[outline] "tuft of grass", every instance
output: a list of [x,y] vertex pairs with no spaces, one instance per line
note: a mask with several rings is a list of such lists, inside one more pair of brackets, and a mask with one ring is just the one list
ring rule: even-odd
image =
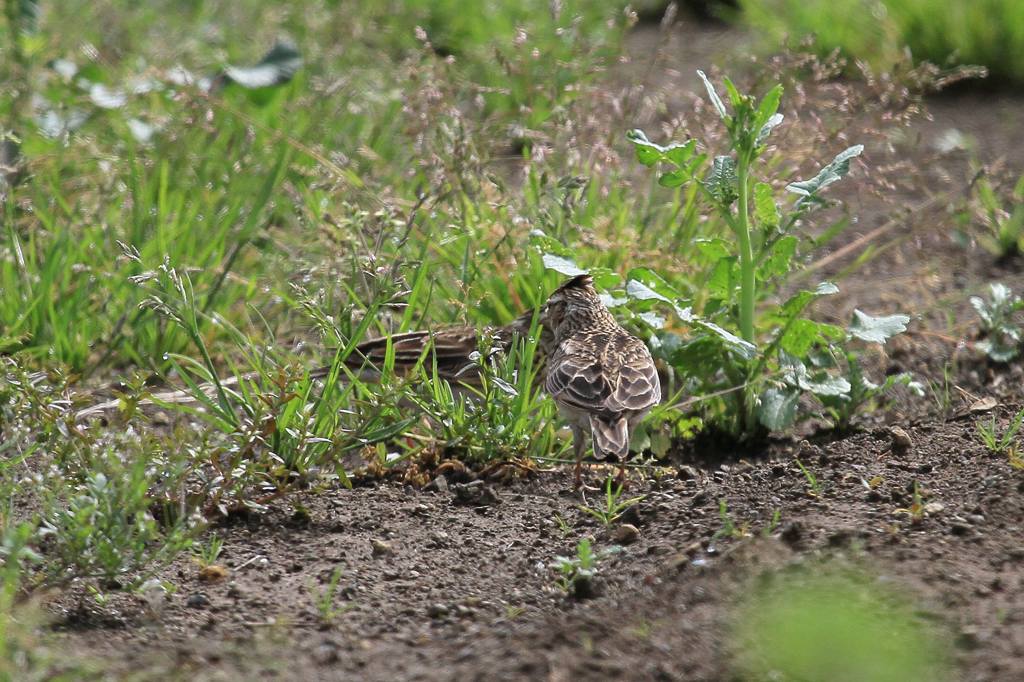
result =
[[990,453],[1001,455],[1010,453],[1015,449],[1017,436],[1024,424],[1024,409],[1021,409],[1012,417],[1004,430],[1000,429],[996,416],[992,415],[987,423],[980,421],[976,424],[979,439]]
[[625,499],[621,498],[624,487],[624,483],[613,487],[613,478],[610,474],[606,479],[605,486],[604,507],[593,507],[585,505],[580,505],[580,510],[592,516],[602,523],[603,527],[608,527],[621,517],[626,511],[643,500],[645,496],[639,496]]

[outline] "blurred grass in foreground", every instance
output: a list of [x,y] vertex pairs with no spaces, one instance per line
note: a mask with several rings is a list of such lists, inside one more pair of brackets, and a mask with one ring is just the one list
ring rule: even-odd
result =
[[908,680],[927,680],[934,682],[949,679],[949,662],[933,629],[925,626],[913,613],[908,603],[868,577],[835,570],[812,573],[804,570],[794,573],[772,574],[765,577],[744,602],[737,616],[736,644],[737,650],[736,668],[746,680],[785,680],[847,682],[902,682]]

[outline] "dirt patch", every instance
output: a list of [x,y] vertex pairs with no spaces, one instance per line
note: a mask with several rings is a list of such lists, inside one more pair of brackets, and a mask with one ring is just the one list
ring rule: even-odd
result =
[[[893,454],[888,433],[863,434],[822,447],[804,444],[797,452],[822,491],[813,498],[807,480],[789,453],[710,468],[681,467],[681,477],[635,484],[630,493],[645,497],[625,518],[640,531],[635,541],[599,562],[596,598],[577,602],[556,589],[551,562],[559,555],[571,555],[577,538],[591,535],[599,551],[616,543],[595,519],[580,510],[565,472],[551,472],[495,489],[496,501],[465,504],[456,492],[426,492],[388,484],[309,496],[301,513],[285,510],[220,527],[228,578],[204,583],[198,565],[183,559],[164,576],[179,587],[161,608],[124,594],[101,608],[73,591],[52,605],[69,648],[114,662],[118,673],[137,671],[194,679],[238,679],[256,674],[283,679],[728,679],[731,611],[758,573],[829,559],[862,568],[882,584],[897,585],[940,639],[956,643],[955,660],[963,679],[1014,680],[1024,676],[1024,544],[1024,473],[980,448],[970,419],[908,429],[913,444],[907,453]],[[339,568],[334,620],[324,622],[315,603]],[[915,485],[927,510],[918,521],[898,510],[913,506]],[[721,500],[738,529],[734,536],[722,537]]]

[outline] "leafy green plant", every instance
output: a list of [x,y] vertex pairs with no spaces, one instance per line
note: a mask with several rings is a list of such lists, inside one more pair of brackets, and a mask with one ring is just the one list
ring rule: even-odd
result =
[[209,542],[203,543],[196,542],[192,545],[193,557],[200,567],[203,568],[215,565],[223,548],[223,539],[219,536],[215,534],[210,537]]
[[162,527],[151,512],[156,501],[150,492],[156,488],[176,488],[175,473],[154,471],[145,456],[126,463],[112,450],[105,450],[87,460],[83,469],[68,469],[61,477],[51,477],[44,491],[45,501],[39,532],[47,572],[55,579],[92,578],[138,584],[171,561],[182,551],[191,546],[193,531],[191,519],[183,518]]
[[605,483],[605,498],[603,507],[593,507],[584,505],[579,506],[580,510],[592,516],[601,522],[603,526],[608,527],[617,520],[629,509],[643,500],[645,496],[639,496],[626,499],[621,498],[624,487],[621,483],[613,488],[613,476],[608,476]]
[[846,332],[845,340],[838,345],[838,353],[818,354],[811,359],[816,367],[836,367],[839,371],[838,376],[845,380],[845,384],[836,384],[845,390],[832,395],[820,391],[817,395],[835,421],[836,430],[843,431],[848,429],[858,412],[891,394],[892,389],[899,385],[905,387],[918,396],[924,396],[924,387],[909,373],[888,374],[878,385],[871,381],[866,375],[860,359],[863,344],[883,344],[890,338],[905,331],[909,318],[904,315],[894,315],[875,317],[866,314],[859,310],[855,310],[853,320]]
[[1014,446],[1017,436],[1024,424],[1024,409],[1020,409],[1010,420],[1005,429],[1001,432],[996,416],[992,415],[987,423],[979,421],[977,425],[977,430],[980,441],[988,451],[994,454],[1008,454]]
[[969,300],[981,320],[981,330],[985,338],[977,342],[976,346],[996,362],[1008,362],[1019,354],[1022,332],[1014,317],[1017,312],[1024,307],[1024,301],[1013,293],[1009,287],[999,282],[989,284],[989,300],[973,295]]
[[1004,199],[997,194],[992,182],[985,174],[981,174],[973,186],[973,196],[975,200],[974,213],[982,227],[977,241],[987,250],[1000,259],[1007,259],[1021,254],[1024,249],[1024,174],[1020,177],[1012,189]]
[[587,538],[582,538],[577,544],[575,556],[557,556],[551,567],[559,573],[555,584],[563,593],[578,599],[584,599],[593,595],[594,589],[593,581],[598,572],[598,563],[600,559],[621,551],[621,547],[613,546],[596,553],[592,550],[591,541]]
[[695,258],[708,272],[702,286],[688,297],[652,270],[637,269],[630,272],[625,292],[641,306],[667,302],[692,333],[686,340],[668,332],[655,336],[656,349],[684,377],[693,393],[721,397],[704,405],[712,424],[741,439],[752,439],[767,430],[784,430],[797,419],[801,395],[812,395],[838,411],[841,422],[847,420],[857,408],[892,385],[877,387],[863,380],[855,349],[847,350],[843,364],[858,386],[833,371],[837,363],[820,361],[832,346],[858,336],[877,343],[902,330],[903,316],[876,319],[859,312],[849,332],[808,318],[805,313],[816,299],[838,292],[836,285],[825,281],[813,289],[799,291],[778,303],[773,299],[801,265],[798,230],[814,209],[826,204],[821,192],[847,175],[852,160],[864,150],[859,144],[840,153],[809,180],[790,182],[785,188],[798,198],[783,212],[770,184],[753,179],[771,133],[784,119],[778,111],[783,87],[775,86],[760,100],[741,93],[726,77],[729,109],[703,72],[698,72],[706,87],[709,100],[728,131],[729,153],[708,159],[694,139],[664,146],[652,142],[639,129],[628,133],[641,164],[658,168],[658,184],[671,188],[691,185],[725,231],[697,240]]

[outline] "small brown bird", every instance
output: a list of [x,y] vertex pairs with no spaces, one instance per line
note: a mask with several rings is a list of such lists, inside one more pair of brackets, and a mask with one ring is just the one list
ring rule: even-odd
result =
[[595,458],[603,459],[608,455],[616,455],[621,466],[619,477],[624,478],[631,429],[661,400],[660,381],[652,358],[646,345],[619,325],[602,302],[589,275],[581,275],[572,278],[553,293],[542,312],[541,323],[550,332],[552,341],[548,353],[545,387],[573,430],[577,488],[581,486],[581,465],[587,433],[591,434]]

